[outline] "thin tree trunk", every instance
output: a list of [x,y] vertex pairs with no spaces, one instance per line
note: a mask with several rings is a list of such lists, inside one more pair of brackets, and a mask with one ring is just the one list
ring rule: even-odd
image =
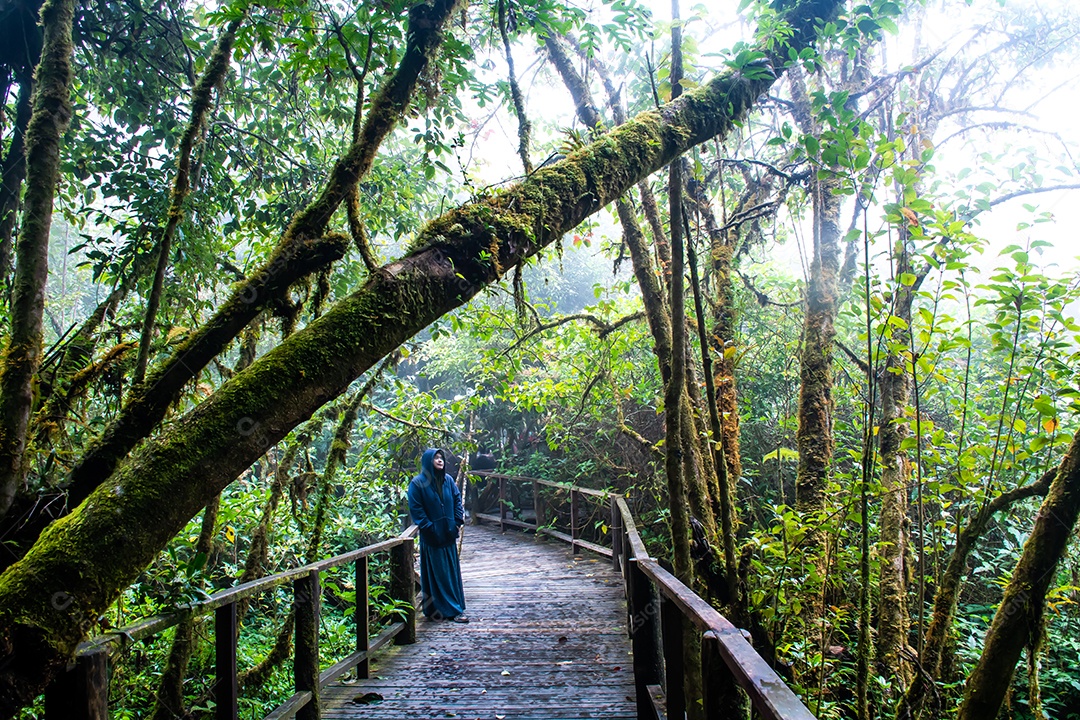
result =
[[60,143],[71,117],[72,46],[71,37],[75,0],[49,0],[41,9],[44,38],[41,60],[35,73],[36,81],[32,100],[33,110],[26,134],[26,180],[25,207],[16,250],[16,263],[11,311],[11,328],[0,366],[0,517],[5,515],[25,474],[24,460],[28,424],[33,402],[32,383],[41,359],[45,292],[48,273],[48,254],[55,188],[59,179]]
[[1041,506],[1030,534],[987,633],[981,656],[965,687],[965,695],[957,720],[982,720],[996,717],[1011,683],[1015,666],[1024,648],[1037,644],[1038,634],[1042,632],[1045,598],[1080,515],[1080,432],[1074,438]]
[[[813,525],[803,544],[806,555],[818,566],[819,577],[808,590],[810,596],[820,596],[815,587],[823,581],[824,534],[818,525],[825,512],[826,487],[834,451],[833,420],[833,361],[840,255],[840,197],[831,191],[840,183],[830,178],[813,180],[810,189],[813,211],[813,256],[806,291],[806,311],[804,317],[802,351],[800,359],[800,388],[796,439],[799,456],[796,483],[796,508],[800,516]],[[809,116],[809,102],[802,75],[791,74],[793,102],[807,114],[800,124],[806,133],[815,130]]]
[[[183,689],[183,683],[194,647],[194,616],[187,616],[176,627],[169,655],[158,686],[151,715],[151,720],[173,720],[186,717]],[[209,565],[220,502],[219,494],[205,508],[200,532],[194,549],[197,556],[201,554],[206,557],[207,569]]]
[[[890,326],[891,337],[886,342],[887,354],[879,382],[881,405],[878,436],[881,461],[881,484],[882,498],[878,550],[880,561],[879,593],[876,617],[876,654],[879,672],[891,681],[884,699],[889,706],[895,702],[895,692],[902,692],[912,680],[911,668],[902,658],[907,642],[909,619],[906,575],[908,488],[912,471],[902,444],[911,432],[905,419],[911,390],[908,366],[913,361],[909,352],[911,309],[917,287],[900,284],[893,289],[895,301],[892,315],[903,322]],[[907,238],[904,232],[893,277],[901,278],[910,274],[911,266]]]
[[738,591],[735,528],[734,497],[729,477],[724,435],[714,382],[712,359],[705,324],[705,317],[700,284],[697,268],[697,255],[691,240],[688,245],[692,287],[706,389],[706,399],[709,415],[708,446],[712,449],[713,461],[713,474],[719,486],[715,489],[721,520],[721,534],[724,562],[724,574],[727,588],[726,603],[730,608],[739,608],[741,617],[745,615]]
[[[523,182],[435,218],[420,233],[406,256],[381,268],[358,289],[233,378],[126,463],[70,516],[52,524],[27,555],[0,575],[0,717],[10,716],[39,691],[89,631],[90,625],[198,510],[271,446],[323,404],[340,394],[352,380],[432,321],[464,303],[511,268],[531,256],[689,148],[728,131],[775,81],[772,76],[751,78],[728,71],[654,113],[648,111],[563,160],[535,172]],[[812,42],[815,23],[837,11],[835,0],[795,4],[780,16],[792,26],[791,45],[798,49]],[[59,592],[72,601],[61,614],[51,603]],[[763,51],[780,67],[788,50]]]
[[[676,157],[669,166],[669,235],[672,249],[671,280],[668,305],[671,319],[671,375],[665,391],[665,442],[666,460],[665,465],[669,495],[672,540],[675,548],[687,542],[690,534],[685,503],[690,499],[684,473],[689,447],[685,446],[683,425],[686,420],[683,409],[686,382],[687,348],[684,281],[684,259],[682,213],[682,164]],[[672,31],[672,58],[670,76],[673,101],[681,95],[682,64],[680,26],[675,22]],[[680,562],[681,558],[675,555],[675,575],[688,584],[693,584],[693,567]],[[678,4],[673,4],[676,16]]]
[[[371,393],[386,370],[398,361],[396,352],[386,359],[375,371],[367,383],[348,400],[334,435],[317,492],[318,496],[312,530],[305,553],[304,563],[309,564],[319,560],[319,548],[324,532],[327,513],[337,472],[344,463],[349,446],[349,439],[358,416],[360,406]],[[250,669],[243,672],[239,679],[240,686],[246,691],[264,684],[274,669],[289,657],[294,616],[291,610],[285,622],[280,629],[271,652],[261,661]],[[279,465],[279,473],[275,473],[275,484],[272,490],[283,487],[284,483],[277,482],[277,478],[286,477],[301,443],[297,442],[287,451],[284,466]],[[266,547],[264,530],[260,552],[264,562]],[[309,425],[306,430],[313,430],[322,426],[323,415],[316,426]],[[268,503],[268,512],[263,514],[268,526],[268,518],[273,512]],[[249,559],[255,556],[256,547],[253,541]],[[277,496],[280,501],[280,489]]]
[[[936,682],[941,679],[946,645],[953,626],[962,583],[971,553],[996,514],[1009,508],[1018,501],[1033,497],[1045,497],[1058,473],[1056,469],[1043,475],[1038,481],[1016,488],[995,498],[980,509],[961,531],[935,594],[932,613],[920,661],[922,673],[915,675],[898,710],[898,720],[909,720],[925,716],[923,712],[930,700],[931,689],[937,697]],[[930,704],[930,717],[936,717],[943,709]]]
[[222,85],[230,64],[232,49],[238,29],[246,16],[246,11],[243,16],[230,22],[222,33],[213,50],[202,75],[193,90],[190,118],[179,145],[177,161],[177,171],[173,181],[167,223],[157,246],[157,262],[150,293],[147,300],[133,381],[137,385],[143,383],[166,273],[170,263],[171,247],[177,229],[184,216],[184,204],[191,190],[191,164],[194,147],[202,141],[212,107],[212,97],[214,90]]
[[[183,699],[183,684],[194,648],[194,617],[188,616],[176,628],[166,666],[161,678],[155,699],[151,720],[170,720],[188,717]],[[205,572],[209,573],[214,534],[221,498],[220,493],[208,503],[204,511],[202,526],[195,547],[196,558],[201,553],[205,558]],[[259,334],[252,330],[245,333],[234,372],[241,372],[254,361]]]
[[514,110],[518,120],[518,137],[519,141],[518,154],[522,161],[524,171],[526,175],[531,174],[533,168],[530,158],[530,144],[531,126],[526,111],[524,99],[516,74],[515,66],[507,26],[506,8],[507,0],[499,0],[497,5],[499,29],[504,48],[504,52],[508,67],[508,78]]
[[32,77],[28,75],[20,80],[14,125],[8,151],[4,158],[2,166],[2,181],[0,181],[0,293],[6,293],[11,270],[14,232],[22,186],[26,172],[25,135],[30,121],[32,107],[31,102],[33,83]]

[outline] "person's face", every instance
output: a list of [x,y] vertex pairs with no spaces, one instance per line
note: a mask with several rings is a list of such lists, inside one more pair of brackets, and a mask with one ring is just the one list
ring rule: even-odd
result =
[[445,463],[444,459],[441,453],[436,453],[433,459],[433,467],[437,470],[443,470]]

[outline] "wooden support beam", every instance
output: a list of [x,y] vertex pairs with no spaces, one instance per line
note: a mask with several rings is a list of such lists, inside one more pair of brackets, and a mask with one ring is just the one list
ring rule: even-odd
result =
[[621,526],[621,515],[617,503],[618,495],[613,495],[610,500],[610,508],[609,531],[612,542],[612,567],[614,571],[620,572],[622,535]]
[[647,686],[659,684],[661,678],[660,669],[660,653],[656,642],[659,608],[649,578],[642,572],[635,558],[630,565],[630,626],[636,691],[639,718],[651,717],[653,710]]
[[319,618],[321,606],[320,599],[321,588],[318,571],[312,571],[293,582],[295,622],[294,680],[296,693],[311,692],[311,698],[299,711],[295,717],[299,720],[319,720],[321,716],[319,689]]
[[532,484],[534,508],[536,527],[541,527],[545,524],[542,500],[540,494],[540,484],[536,479],[532,479]]
[[215,710],[215,720],[238,720],[238,713],[237,642],[238,630],[237,625],[236,602],[215,609],[215,682],[214,686]]
[[506,527],[507,512],[506,503],[506,478],[502,477],[498,478],[499,498],[500,531],[505,533]]
[[680,720],[684,717],[686,712],[684,646],[684,622],[680,608],[661,594],[660,599],[661,622],[665,675],[666,709],[668,717]]
[[737,691],[737,686],[722,658],[720,640],[716,633],[710,631],[703,635],[701,641],[701,655],[704,717],[709,718],[723,718],[731,705],[731,698]]
[[416,594],[414,564],[414,542],[411,538],[391,550],[391,572],[390,593],[392,598],[408,605],[403,619],[405,626],[395,639],[395,644],[400,645],[412,644],[416,642],[416,611],[415,600]]
[[95,652],[77,656],[74,668],[61,673],[45,691],[45,720],[108,720],[108,652],[104,649],[100,649]]
[[[366,556],[357,560],[355,567],[355,605],[354,616],[356,623],[356,652],[365,652],[369,650],[370,625],[369,586],[369,567],[368,560]],[[364,659],[359,662],[356,667],[356,679],[365,679],[369,677],[369,658],[365,655]]]
[[575,488],[571,490],[571,508],[570,512],[571,542],[573,554],[580,554],[580,549],[577,542],[580,535],[580,529],[578,526],[578,518],[579,496],[578,490]]

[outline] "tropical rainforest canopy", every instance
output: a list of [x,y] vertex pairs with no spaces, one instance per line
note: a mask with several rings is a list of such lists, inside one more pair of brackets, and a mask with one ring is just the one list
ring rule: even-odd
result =
[[[626,0],[379,0],[186,0],[3,0],[0,4],[0,335],[0,717],[41,717],[41,694],[84,639],[236,584],[376,541],[400,530],[403,493],[424,447],[493,454],[501,471],[625,493],[645,527],[650,551],[737,624],[819,718],[1080,718],[1080,497],[1079,270],[1071,235],[1080,184],[1075,130],[1080,9],[1067,2],[756,0],[695,6]],[[186,622],[113,658],[110,706],[115,717],[206,717],[214,650],[206,623]],[[293,619],[284,592],[241,607],[244,716],[260,717],[291,693],[288,646]],[[351,644],[351,577],[327,575],[324,644]],[[398,604],[373,587],[373,622],[394,618]],[[587,530],[600,541],[611,529],[597,516]]]

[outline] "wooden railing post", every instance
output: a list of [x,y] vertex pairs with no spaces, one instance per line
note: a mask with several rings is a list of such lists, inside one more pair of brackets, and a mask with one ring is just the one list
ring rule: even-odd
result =
[[533,500],[536,526],[538,529],[544,525],[542,506],[539,490],[540,486],[538,480],[532,479]]
[[505,484],[505,478],[501,477],[498,479],[499,485],[500,524],[500,531],[505,533],[506,527],[505,522],[507,514],[506,509],[506,500],[505,493],[506,489]]
[[650,718],[654,716],[648,686],[658,684],[660,680],[660,656],[656,642],[656,626],[659,609],[654,598],[650,580],[641,569],[636,558],[629,567],[630,583],[629,607],[630,611],[630,625],[638,714],[638,718]]
[[473,491],[471,501],[471,516],[472,524],[476,525],[480,525],[482,521],[479,515],[481,511],[480,502],[481,488],[478,480],[474,480],[477,476],[473,475],[474,479],[471,483]]
[[683,720],[686,712],[684,648],[684,624],[681,612],[677,605],[661,593],[660,598],[661,622],[665,675],[665,687],[667,715],[670,720]]
[[612,567],[615,572],[620,571],[622,535],[622,521],[617,502],[618,496],[613,494],[610,500],[610,512],[609,529],[612,545]]
[[319,693],[319,639],[318,635],[320,608],[320,583],[318,571],[312,571],[293,581],[295,624],[294,680],[296,692],[309,691],[312,697],[296,714],[297,720],[319,720],[321,713]]
[[215,610],[215,681],[214,687],[215,709],[215,720],[237,720],[238,716],[237,642],[237,625],[236,602],[231,602]]
[[717,681],[717,676],[722,673],[723,662],[720,653],[719,638],[710,630],[702,636],[701,643],[702,686],[703,690],[703,708],[704,716],[708,718],[720,717],[722,705],[719,701],[719,688],[712,684]]
[[[355,568],[355,606],[354,615],[356,623],[356,648],[357,652],[369,650],[369,643],[370,631],[369,580],[368,573],[369,567],[368,556],[363,556],[356,561]],[[369,677],[369,660],[366,658],[356,665],[356,679],[365,679]]]
[[108,652],[103,648],[96,652],[78,656],[73,669],[61,673],[45,691],[45,720],[108,720]]
[[415,599],[416,595],[414,563],[414,542],[412,538],[407,538],[400,544],[391,549],[391,579],[390,592],[393,599],[405,604],[406,610],[404,620],[405,627],[395,638],[395,644],[400,645],[412,644],[416,642],[416,616]]
[[731,671],[725,663],[721,654],[721,640],[713,630],[702,635],[701,646],[701,655],[703,698],[703,705],[706,718],[733,717],[746,717],[749,709],[749,700],[738,684]]
[[580,548],[577,543],[579,536],[579,531],[577,520],[578,516],[579,494],[576,489],[571,488],[571,495],[570,526],[571,529],[572,549],[573,554],[580,554]]

